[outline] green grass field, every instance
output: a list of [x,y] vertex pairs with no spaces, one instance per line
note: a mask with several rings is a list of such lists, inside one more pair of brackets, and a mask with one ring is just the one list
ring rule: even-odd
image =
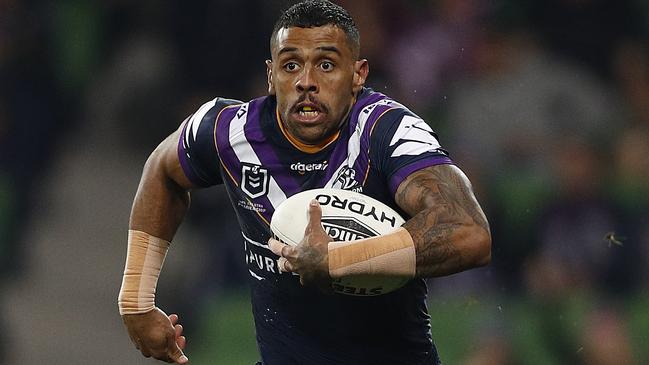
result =
[[[576,295],[556,305],[540,304],[518,299],[498,300],[472,298],[456,298],[452,300],[430,300],[429,305],[433,335],[444,364],[462,364],[468,355],[477,349],[482,339],[500,335],[509,342],[516,363],[536,365],[566,364],[565,356],[578,358],[580,354],[579,332],[584,324],[584,318],[592,307],[592,302],[585,296]],[[204,321],[187,350],[192,363],[198,365],[253,365],[258,359],[248,293],[244,291],[224,294],[218,300],[205,306]],[[649,312],[649,296],[625,301],[620,310],[624,313],[637,362],[641,364],[649,364]]]

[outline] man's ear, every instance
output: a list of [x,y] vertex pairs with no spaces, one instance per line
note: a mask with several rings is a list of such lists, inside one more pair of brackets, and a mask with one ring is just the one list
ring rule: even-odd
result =
[[272,70],[272,60],[267,60],[265,61],[267,68],[267,74],[268,90],[268,94],[271,95],[275,95],[275,89],[273,81]]
[[353,85],[353,89],[354,95],[358,93],[364,85],[368,75],[369,71],[369,65],[367,59],[363,59],[355,61],[354,68]]

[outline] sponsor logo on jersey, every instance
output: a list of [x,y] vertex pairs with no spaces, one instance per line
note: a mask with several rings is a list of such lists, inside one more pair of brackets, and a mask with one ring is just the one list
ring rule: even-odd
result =
[[362,239],[378,235],[378,233],[352,217],[322,217],[322,225],[327,234],[335,240],[333,241],[348,241]]
[[291,164],[290,166],[290,170],[299,172],[301,174],[308,172],[318,171],[322,171],[326,170],[328,166],[328,161],[323,161],[325,162],[317,163],[311,163],[307,164],[299,162]]
[[258,274],[262,274],[264,272],[268,272],[276,274],[281,274],[275,258],[271,257],[272,254],[269,250],[246,244],[245,257],[246,262],[249,266],[249,269]]
[[267,244],[250,239],[246,234],[242,232],[244,239],[245,260],[248,266],[249,274],[256,279],[262,281],[270,273],[278,275],[289,275],[298,276],[297,273],[282,273],[279,268],[277,256],[271,252]]
[[243,191],[251,198],[257,198],[268,193],[268,189],[270,180],[270,176],[268,170],[260,165],[247,163],[242,163],[241,183],[240,186]]
[[355,179],[356,171],[352,168],[345,166],[339,171],[333,184],[332,183],[332,188],[352,191],[357,192],[362,192],[362,187],[360,183]]
[[[383,211],[377,212],[376,207],[362,202],[341,198],[333,194],[318,194],[315,199],[323,206],[329,205],[335,208],[343,210],[348,210],[354,213],[367,217],[371,217],[375,220],[381,222],[390,222],[392,227],[396,227],[397,221],[395,216],[391,214],[387,214]],[[377,236],[377,233],[372,234]],[[345,219],[351,219],[350,217]],[[356,231],[360,232],[362,231],[358,230]]]

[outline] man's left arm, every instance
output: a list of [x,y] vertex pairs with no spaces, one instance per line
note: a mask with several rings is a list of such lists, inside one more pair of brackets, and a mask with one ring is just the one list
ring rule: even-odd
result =
[[442,276],[489,264],[491,255],[491,237],[488,222],[473,192],[470,181],[457,166],[449,164],[442,164],[421,169],[409,175],[398,187],[395,194],[395,202],[412,217],[403,226],[411,236],[415,247],[416,267],[416,277]]
[[[274,239],[269,240],[270,249],[280,257],[279,266],[282,271],[299,273],[302,284],[314,284],[326,289],[331,279],[352,274],[360,274],[417,277],[428,277],[448,275],[488,264],[491,256],[491,238],[486,218],[473,193],[469,180],[459,168],[450,164],[441,164],[415,171],[400,183],[395,194],[396,203],[412,217],[395,232],[362,240],[346,242],[333,242],[321,226],[321,210],[317,201],[312,201],[308,209],[309,221],[305,230],[304,239],[296,246],[289,246]],[[398,266],[392,260],[386,261],[386,256],[400,257]]]

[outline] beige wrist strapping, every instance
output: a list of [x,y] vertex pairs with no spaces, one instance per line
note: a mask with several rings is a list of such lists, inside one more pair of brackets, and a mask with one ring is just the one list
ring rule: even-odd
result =
[[144,232],[129,229],[127,255],[122,284],[118,299],[118,305],[120,314],[136,314],[150,312],[155,306],[155,292],[158,279],[170,242],[150,235]]
[[329,273],[332,278],[340,278],[345,276],[362,275],[378,275],[407,277],[411,278],[415,276],[416,264],[415,246],[411,236],[405,228],[400,227],[394,232],[384,235],[359,240],[343,242],[330,242],[328,246],[329,264]]

